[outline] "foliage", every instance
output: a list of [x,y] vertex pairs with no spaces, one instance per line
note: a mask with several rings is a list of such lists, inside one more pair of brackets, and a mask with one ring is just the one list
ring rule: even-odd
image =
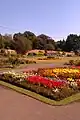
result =
[[15,34],[13,38],[14,38],[13,45],[14,43],[14,48],[16,49],[17,53],[26,54],[24,53],[28,50],[31,50],[32,49],[32,45],[30,44],[32,44],[30,40],[25,37],[20,33],[16,34]]
[[74,60],[69,60],[69,64],[71,65],[74,65]]
[[36,61],[32,60],[28,60],[24,58],[20,58],[17,56],[13,57],[15,56],[10,56],[7,58],[3,58],[5,59],[1,58],[0,61],[0,68],[13,68],[21,65],[22,64],[36,64]]
[[69,60],[69,62],[64,64],[69,65],[80,66],[80,60],[76,59],[78,60]]
[[59,59],[59,58],[52,56],[48,56],[44,58],[38,58],[38,60],[54,60]]
[[32,52],[33,53],[28,53],[27,57],[28,56],[37,56],[37,54]]
[[69,35],[68,35],[66,40],[61,41],[61,40],[57,42],[57,48],[59,48],[64,51],[71,52],[69,51],[74,51],[74,52],[80,49],[80,34],[79,36],[75,34],[71,34]]
[[40,51],[39,50],[37,55],[39,56],[43,56],[44,54],[44,52]]
[[50,43],[51,44],[46,44],[45,47],[46,50],[55,50],[55,47]]
[[47,50],[51,50],[55,49],[55,44],[54,40],[50,37],[46,35],[42,34],[38,36],[37,37],[38,40],[37,43],[38,41],[37,46],[38,49]]
[[17,57],[13,58],[15,57],[9,57],[8,62],[12,64],[13,65],[28,64],[35,63],[37,62],[32,60],[30,61],[31,60],[21,59]]
[[5,49],[11,48],[9,49],[13,49],[17,51],[17,53],[24,54],[29,50],[33,49],[46,50],[51,50],[64,51],[71,52],[69,51],[73,51],[76,53],[74,54],[80,55],[79,53],[80,47],[80,34],[79,36],[75,34],[71,34],[67,36],[67,39],[60,40],[56,42],[57,41],[53,41],[55,40],[49,36],[45,35],[46,34],[41,34],[37,36],[33,33],[29,31],[25,31],[24,33],[15,33],[13,36],[8,34],[2,35],[0,33],[0,49],[7,48]]

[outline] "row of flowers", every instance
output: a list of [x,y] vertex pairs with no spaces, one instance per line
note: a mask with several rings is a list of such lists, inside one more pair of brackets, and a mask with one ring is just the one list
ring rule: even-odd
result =
[[[67,69],[63,68],[56,68],[52,69],[46,68],[48,69],[41,69],[37,71],[34,73],[33,71],[18,73],[12,72],[14,71],[10,72],[11,71],[3,73],[1,77],[4,79],[6,79],[14,82],[15,80],[15,82],[18,81],[26,81],[26,82],[28,81],[33,84],[43,85],[44,87],[55,88],[59,88],[65,86],[72,86],[72,87],[76,86],[80,86],[80,79],[75,78],[75,79],[69,76],[70,74],[73,75],[76,73],[77,74],[79,74],[80,70],[78,69],[71,69],[65,68]],[[62,80],[59,76],[60,74],[63,75],[63,79]],[[64,73],[66,73],[68,77],[66,79],[66,76],[64,76]],[[50,73],[54,72],[53,73],[53,74]],[[51,75],[55,74],[54,75],[54,76]],[[45,78],[44,76],[45,74]],[[68,71],[69,70],[71,71]]]
[[64,81],[62,81],[54,80],[50,79],[39,76],[31,76],[25,79],[34,84],[43,85],[44,87],[55,88],[59,88],[67,85],[68,84]]
[[[41,85],[39,84],[46,86],[50,88],[57,88],[57,87],[59,88],[65,86],[77,87],[80,86],[80,69],[76,69],[75,67],[75,69],[71,68],[45,68],[47,69],[43,68],[45,69],[38,69],[38,70],[35,75],[34,72],[30,72],[31,73],[26,72],[28,73],[24,72],[28,75],[30,74],[31,75],[26,78],[26,80],[27,80],[32,83],[34,84],[38,84]],[[32,73],[32,76],[31,74]]]
[[68,81],[72,82],[76,81],[80,81],[80,69],[76,69],[66,68],[48,68],[44,69],[39,69],[39,70],[35,72],[36,71],[29,71],[25,72],[27,71],[19,73],[15,73],[14,71],[4,72],[3,74],[5,78],[9,77],[10,75],[12,78],[19,79],[27,79],[28,80],[32,78],[33,80],[33,78],[38,82],[39,82],[43,79],[49,81],[47,80],[51,81],[49,80],[54,81],[52,80],[58,81],[56,80],[60,81],[58,80],[62,81],[65,80],[63,81]]
[[75,67],[75,69],[71,68],[47,68],[45,69],[40,69],[38,70],[38,74],[40,74],[42,76],[46,77],[50,77],[55,78],[53,77],[58,77],[62,79],[62,78],[66,78],[67,80],[67,78],[76,79],[80,79],[80,69],[76,69]]

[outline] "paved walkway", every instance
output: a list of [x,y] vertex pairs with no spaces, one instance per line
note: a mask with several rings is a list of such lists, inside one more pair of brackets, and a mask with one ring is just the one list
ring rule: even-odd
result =
[[7,89],[3,87],[0,86],[0,120],[80,120],[80,104],[79,102],[64,106],[51,106],[40,102],[34,99],[24,95],[18,93],[9,89]]

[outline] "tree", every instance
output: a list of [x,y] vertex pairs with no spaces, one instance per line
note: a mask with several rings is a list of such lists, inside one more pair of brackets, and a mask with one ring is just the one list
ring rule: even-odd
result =
[[59,48],[63,51],[67,51],[68,52],[73,51],[80,50],[80,36],[79,36],[75,34],[70,34],[69,36],[68,34],[66,41],[64,40],[61,41],[61,40],[57,42],[56,41],[57,51]]
[[45,44],[43,39],[41,38],[37,38],[36,44],[36,48],[42,50],[46,49],[45,48]]
[[11,47],[12,35],[8,34],[4,34],[6,35],[2,36],[2,40],[4,44],[4,48],[7,48],[14,49]]
[[72,34],[71,34],[67,37],[66,42],[66,46],[65,44],[66,51],[72,51],[73,50],[74,51],[80,48],[80,41],[79,36]]
[[25,37],[32,42],[32,49],[35,49],[36,47],[37,38],[35,34],[29,31],[26,31],[23,33],[24,37]]
[[61,40],[56,42],[56,48],[59,52],[59,50],[65,51],[66,40],[65,42],[64,38],[61,42]]
[[1,33],[0,35],[0,49],[3,48],[4,48],[4,43]]
[[23,34],[19,33],[18,33],[14,35],[13,38],[13,45],[15,49],[17,52],[17,53],[24,54],[26,53],[24,52],[28,52],[27,51],[32,49],[32,42],[26,38]]
[[51,44],[46,44],[45,47],[46,50],[55,50],[55,47]]
[[[36,42],[38,42],[37,46],[38,44],[38,49],[44,49],[45,50],[47,45],[51,47],[52,50],[52,47],[53,46],[55,49],[55,44],[54,40],[50,37],[46,35],[42,34],[38,36],[37,37],[38,41]],[[53,45],[49,45],[48,44],[51,44]]]

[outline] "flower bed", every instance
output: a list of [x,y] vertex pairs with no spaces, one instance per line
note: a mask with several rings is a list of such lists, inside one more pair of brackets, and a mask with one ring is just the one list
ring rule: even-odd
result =
[[47,56],[49,57],[42,58],[38,58],[38,60],[55,60],[60,59],[60,58],[56,56],[57,57],[51,56]]
[[51,68],[47,69],[38,69],[38,74],[46,77],[58,77],[62,79],[63,77],[63,79],[66,78],[72,78],[77,79],[75,78],[80,78],[80,69],[73,68],[75,69],[71,68]]
[[29,71],[25,72],[27,71],[20,73],[10,72],[6,72],[0,75],[0,79],[2,80],[18,86],[35,92],[44,96],[51,99],[56,100],[56,101],[61,100],[67,97],[72,95],[73,94],[80,92],[80,69],[74,68],[76,69],[70,68],[47,68],[45,69],[39,69],[36,71]]

